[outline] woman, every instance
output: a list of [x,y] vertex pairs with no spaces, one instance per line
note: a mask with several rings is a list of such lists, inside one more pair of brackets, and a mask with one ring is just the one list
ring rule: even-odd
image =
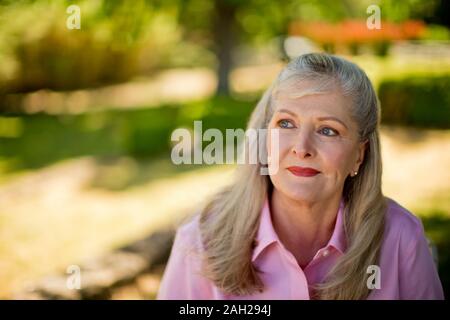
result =
[[158,299],[443,299],[442,287],[428,247],[421,222],[413,215],[394,201],[383,196],[381,188],[382,169],[379,138],[380,109],[372,84],[364,72],[354,64],[338,57],[326,54],[313,53],[300,56],[292,61],[283,69],[275,82],[264,94],[252,114],[248,128],[278,130],[278,157],[272,155],[274,139],[268,137],[265,149],[270,175],[262,175],[260,171],[262,164],[238,166],[235,182],[211,201],[199,215],[178,229],[158,295]]

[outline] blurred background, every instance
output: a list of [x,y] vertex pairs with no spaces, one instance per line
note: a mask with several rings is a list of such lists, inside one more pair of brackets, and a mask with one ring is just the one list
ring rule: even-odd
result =
[[[427,235],[437,247],[439,271],[447,296],[450,290],[450,1],[441,0],[319,1],[226,0],[46,1],[0,1],[0,299],[154,299],[157,291],[176,225],[201,207],[206,198],[231,181],[233,165],[173,165],[170,159],[172,130],[181,127],[192,129],[194,120],[203,120],[203,128],[244,128],[250,113],[260,95],[289,59],[306,52],[324,51],[341,55],[357,63],[366,71],[376,87],[382,106],[381,136],[384,167],[384,192],[422,219]],[[371,5],[377,5],[381,20],[381,29],[370,29],[367,23],[377,14]],[[81,288],[73,290],[74,277],[81,272]]]

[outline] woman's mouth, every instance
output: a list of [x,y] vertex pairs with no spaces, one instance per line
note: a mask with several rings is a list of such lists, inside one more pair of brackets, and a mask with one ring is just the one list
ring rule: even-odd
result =
[[297,176],[307,177],[311,177],[316,175],[320,173],[321,172],[312,168],[306,167],[292,166],[287,168],[291,173]]

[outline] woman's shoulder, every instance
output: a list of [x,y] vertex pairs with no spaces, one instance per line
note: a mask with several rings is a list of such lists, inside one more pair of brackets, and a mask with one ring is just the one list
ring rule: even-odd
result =
[[191,247],[198,247],[200,244],[200,227],[199,229],[200,223],[200,213],[196,213],[188,218],[179,225],[176,231],[176,237],[175,241],[179,242],[181,244]]
[[385,229],[386,236],[390,238],[394,238],[401,241],[406,244],[412,242],[416,242],[425,235],[424,234],[423,226],[421,220],[410,211],[401,205],[396,201],[390,198],[386,197],[386,202],[387,206],[385,224],[386,224]]
[[177,228],[177,232],[181,233],[184,235],[191,235],[199,230],[200,217],[200,213],[196,213],[186,218],[185,219],[184,221],[180,223],[179,227]]

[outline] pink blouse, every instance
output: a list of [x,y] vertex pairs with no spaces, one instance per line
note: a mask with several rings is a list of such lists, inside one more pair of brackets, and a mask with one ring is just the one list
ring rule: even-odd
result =
[[[201,248],[198,215],[191,221],[178,229],[169,259],[161,283],[157,298],[162,299],[296,299],[310,300],[311,285],[322,282],[327,273],[346,249],[346,239],[343,226],[343,204],[342,200],[338,212],[334,231],[327,245],[318,251],[310,263],[304,269],[300,268],[292,253],[282,245],[273,227],[269,205],[267,199],[261,213],[261,218],[251,262],[261,271],[260,275],[265,287],[264,292],[246,296],[237,296],[225,294],[212,282],[200,274],[200,259],[192,252],[192,248]],[[443,299],[443,289],[425,237],[421,221],[393,200],[389,199],[384,237],[382,246],[378,272],[375,274],[373,270],[368,271],[368,277],[372,275],[379,277],[379,285],[372,289],[367,299]]]

